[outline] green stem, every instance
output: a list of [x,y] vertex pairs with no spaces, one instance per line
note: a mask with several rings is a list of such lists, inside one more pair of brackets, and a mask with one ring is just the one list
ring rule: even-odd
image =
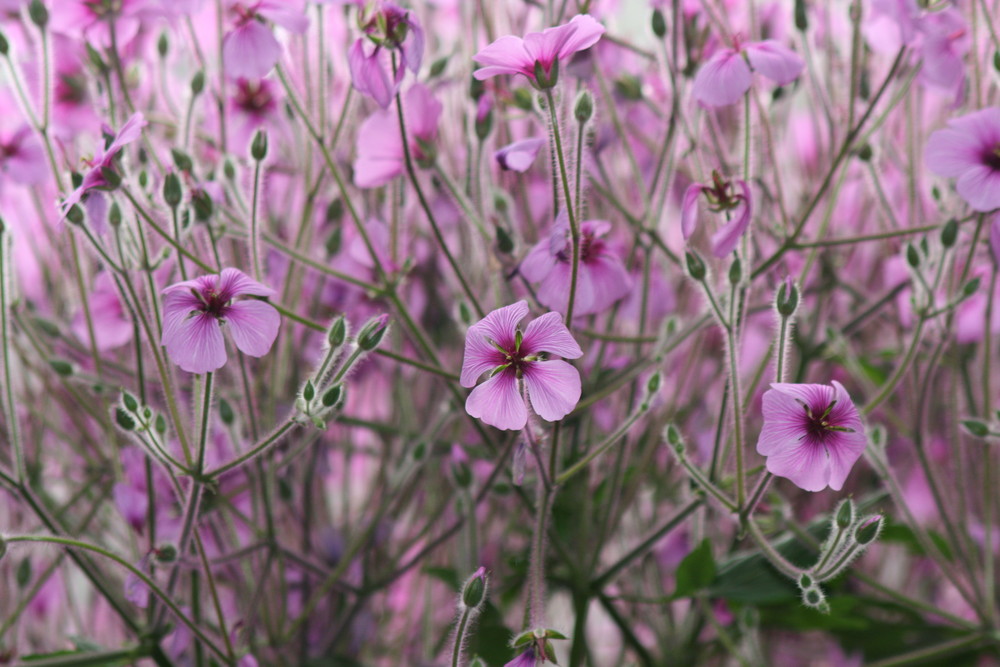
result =
[[460,667],[461,663],[462,649],[465,633],[472,610],[471,608],[465,608],[462,615],[456,634],[452,655],[451,663],[452,667]]
[[562,142],[560,127],[556,110],[554,97],[551,88],[545,91],[556,155],[564,197],[564,205],[570,225],[572,255],[569,293],[565,318],[566,327],[571,327],[575,303],[579,271],[581,238],[578,217],[574,208]]
[[258,228],[258,216],[260,183],[261,161],[255,159],[251,211],[251,227],[250,232],[252,263],[255,279],[259,281],[263,280],[263,272],[260,257],[259,246],[260,236]]
[[12,272],[9,262],[10,236],[5,223],[0,219],[0,344],[2,348],[4,379],[4,403],[8,440],[12,445],[14,453],[14,473],[19,484],[23,484],[27,478],[27,471],[14,394],[11,352],[14,346],[10,338],[9,310],[10,306],[10,283],[8,277]]
[[603,454],[615,444],[648,409],[648,405],[643,405],[631,415],[610,435],[599,445],[590,452],[583,458],[558,475],[555,479],[555,484],[560,486],[586,467],[590,462]]

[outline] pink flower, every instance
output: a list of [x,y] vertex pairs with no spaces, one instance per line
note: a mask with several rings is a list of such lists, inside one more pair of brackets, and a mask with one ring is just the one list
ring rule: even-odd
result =
[[164,315],[162,343],[171,359],[186,372],[205,373],[214,371],[223,366],[227,359],[221,326],[227,323],[237,348],[248,356],[261,357],[269,351],[277,335],[280,319],[278,312],[268,303],[254,299],[232,302],[238,296],[270,297],[276,292],[235,269],[227,267],[221,274],[204,276],[172,285],[164,290],[163,309]]
[[36,185],[41,183],[48,177],[48,170],[42,146],[31,128],[23,124],[18,130],[11,134],[5,135],[0,135],[0,174],[14,182],[26,185]]
[[713,255],[722,258],[734,251],[740,239],[747,229],[751,220],[753,206],[751,190],[748,184],[742,180],[735,181],[741,192],[735,195],[731,183],[722,179],[718,172],[713,172],[713,186],[695,183],[688,187],[683,197],[681,223],[683,236],[687,240],[694,233],[697,220],[697,203],[699,195],[704,195],[712,212],[724,212],[732,219],[711,237]]
[[[360,188],[380,187],[403,173],[405,169],[405,157],[396,110],[378,110],[363,122],[359,130],[357,141],[357,156],[354,166],[354,183]],[[430,90],[421,84],[413,84],[403,96],[407,135],[411,157],[418,163],[430,161],[434,157],[428,153],[437,134],[439,120],[442,110],[442,104],[434,98]]]
[[938,175],[957,178],[956,188],[960,196],[976,211],[986,212],[1000,207],[1000,107],[991,107],[950,120],[947,128],[934,132],[928,141],[925,158],[928,168]]
[[757,72],[781,85],[785,85],[798,78],[804,67],[804,62],[796,53],[772,39],[761,42],[753,42],[741,45],[737,42],[734,48],[717,51],[698,71],[693,86],[693,94],[697,100],[708,106],[726,106],[736,103],[749,90],[752,80],[751,71]]
[[[477,53],[473,58],[476,62],[486,66],[474,72],[475,79],[482,80],[501,74],[524,74],[538,87],[545,88],[555,85],[558,74],[558,64],[567,60],[574,54],[593,46],[605,31],[604,27],[588,14],[576,15],[568,24],[547,29],[540,33],[530,33],[523,38],[508,35],[500,38]],[[542,80],[535,78],[540,73]]]
[[[88,297],[97,349],[102,352],[117,348],[131,340],[133,335],[133,324],[126,314],[110,274],[103,271],[95,278],[93,290]],[[89,331],[82,307],[74,317],[71,323],[71,330],[86,347],[90,345]]]
[[960,12],[954,9],[930,13],[920,20],[919,28],[925,37],[921,48],[922,62],[920,77],[922,82],[950,91],[961,89],[965,80],[965,71],[964,56],[971,50],[971,39],[968,25]]
[[[611,224],[605,221],[592,220],[581,223],[580,259],[574,307],[574,314],[585,315],[602,312],[632,291],[632,280],[618,255],[613,252],[603,238],[611,229]],[[537,292],[538,300],[550,309],[565,313],[568,304],[572,267],[572,248],[566,216],[562,213],[549,238],[539,242],[522,261],[520,272],[528,281],[541,283]]]
[[223,59],[227,76],[234,78],[259,79],[267,75],[282,56],[282,48],[270,29],[258,19],[266,19],[296,34],[303,34],[308,29],[308,20],[303,12],[302,3],[288,0],[259,0],[255,2],[228,1],[228,11],[236,26],[226,34],[223,40]]
[[[358,91],[371,97],[384,109],[388,107],[398,90],[407,69],[417,75],[421,65],[424,48],[424,35],[422,29],[410,12],[388,2],[379,2],[370,18],[360,14],[359,21],[367,37],[357,39],[349,51],[349,64],[353,85]],[[394,71],[388,71],[393,68],[391,54],[394,50],[399,52],[399,58]]]
[[501,430],[519,430],[526,427],[528,412],[520,386],[522,380],[534,411],[546,421],[559,421],[575,408],[581,393],[581,383],[578,371],[565,361],[548,359],[542,354],[553,354],[570,359],[581,357],[583,353],[557,313],[550,312],[530,322],[523,332],[516,325],[530,312],[526,301],[521,301],[494,311],[468,329],[460,381],[463,387],[472,387],[483,373],[490,371],[489,379],[474,389],[467,399],[466,409],[469,414]]
[[535,650],[533,646],[504,665],[504,667],[535,667],[538,663]]
[[787,478],[806,491],[819,491],[828,486],[834,490],[841,490],[851,468],[861,455],[866,445],[864,428],[857,410],[843,386],[834,380],[832,385],[773,383],[763,397],[763,411],[764,423],[757,445],[757,453],[767,457],[766,468],[773,474]]
[[497,150],[494,155],[501,169],[523,173],[529,168],[536,158],[541,148],[545,143],[545,138],[533,137],[514,142]]
[[[79,202],[87,191],[94,188],[104,187],[109,185],[102,170],[111,168],[116,158],[123,148],[140,137],[142,128],[147,124],[142,113],[138,111],[128,119],[104,151],[100,153],[87,163],[90,168],[84,176],[81,185],[66,198],[62,205],[62,213],[64,217],[71,207]],[[105,134],[112,134],[112,129],[105,127]]]

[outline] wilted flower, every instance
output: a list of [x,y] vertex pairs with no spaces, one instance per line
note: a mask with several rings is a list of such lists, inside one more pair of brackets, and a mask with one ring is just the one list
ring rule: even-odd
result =
[[992,107],[949,120],[947,128],[934,132],[929,139],[926,150],[926,164],[931,171],[941,176],[957,178],[956,188],[960,196],[976,211],[986,212],[1000,207],[1000,107]]
[[733,184],[722,179],[718,172],[713,172],[713,185],[695,183],[688,187],[683,197],[681,225],[684,238],[688,239],[694,232],[697,219],[697,202],[699,195],[704,195],[712,212],[724,212],[732,219],[713,235],[711,241],[713,254],[717,257],[723,258],[735,249],[740,239],[747,229],[751,220],[753,204],[751,190],[748,184],[741,179],[735,182],[740,191],[737,195],[733,190]]
[[733,48],[717,51],[698,71],[693,86],[694,97],[703,104],[714,107],[735,104],[751,86],[753,70],[781,85],[785,85],[798,78],[804,67],[804,62],[797,54],[778,42],[771,40],[741,44],[737,39]]
[[472,391],[465,404],[468,413],[501,430],[524,428],[527,422],[527,408],[521,390],[521,379],[535,412],[546,421],[558,421],[573,410],[580,398],[581,384],[579,372],[565,361],[545,358],[548,353],[571,359],[581,357],[583,353],[557,313],[550,312],[532,321],[523,332],[516,326],[529,312],[527,302],[520,302],[495,310],[468,329],[461,378],[462,387],[473,387],[480,376],[489,370],[490,378]]
[[865,431],[858,412],[843,386],[834,380],[832,385],[773,383],[763,397],[763,410],[764,423],[757,445],[757,453],[767,457],[766,468],[773,474],[787,478],[802,489],[809,491],[820,491],[828,486],[834,490],[840,490],[850,470],[861,455],[866,445]]

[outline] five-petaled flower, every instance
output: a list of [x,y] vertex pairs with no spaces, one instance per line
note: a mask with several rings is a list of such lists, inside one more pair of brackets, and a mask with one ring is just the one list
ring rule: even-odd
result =
[[473,56],[473,60],[485,66],[473,72],[476,79],[483,80],[501,74],[523,74],[536,86],[544,89],[554,86],[558,77],[559,64],[565,62],[574,54],[594,45],[605,31],[604,27],[588,14],[576,15],[568,24],[549,28],[540,33],[529,33],[523,38],[507,35],[499,38]]
[[277,335],[281,317],[272,305],[257,299],[233,300],[240,296],[270,297],[274,291],[234,268],[226,268],[221,274],[204,276],[170,285],[163,292],[163,332],[161,341],[171,359],[183,370],[194,373],[212,372],[223,366],[227,359],[221,327],[226,324],[238,349],[249,356],[261,357],[269,351]]
[[957,178],[956,188],[960,196],[976,211],[984,212],[1000,208],[1000,107],[991,107],[950,120],[947,128],[934,132],[928,142],[926,152],[926,164],[931,171],[942,176]]
[[840,490],[853,465],[860,457],[866,445],[864,427],[857,410],[843,386],[835,380],[832,385],[773,383],[763,397],[763,424],[756,451],[767,458],[766,467],[774,475],[785,477],[804,490],[819,491],[829,486],[832,490]]
[[526,426],[528,415],[526,404],[521,391],[522,380],[535,413],[547,421],[558,421],[573,410],[580,398],[581,384],[579,373],[574,367],[564,361],[546,358],[551,353],[571,360],[584,354],[557,313],[550,312],[534,320],[522,331],[517,325],[529,312],[527,302],[520,302],[495,310],[468,329],[460,381],[464,387],[473,387],[482,374],[489,371],[491,377],[470,393],[466,403],[467,413],[501,430],[520,430]]
[[736,104],[752,85],[752,71],[757,72],[781,85],[785,85],[798,78],[804,67],[804,61],[792,50],[773,40],[740,44],[738,38],[734,43],[734,47],[717,51],[696,74],[692,91],[696,99],[706,105],[714,107]]

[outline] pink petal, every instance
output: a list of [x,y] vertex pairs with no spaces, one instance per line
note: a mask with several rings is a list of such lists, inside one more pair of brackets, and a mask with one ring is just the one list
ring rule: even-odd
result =
[[996,213],[992,218],[989,236],[989,243],[994,261],[999,268],[1000,266],[1000,213]]
[[752,195],[748,184],[742,180],[737,182],[741,187],[743,200],[741,204],[736,210],[738,214],[726,225],[713,235],[711,241],[714,255],[719,258],[723,258],[735,250],[741,238],[746,231],[750,223],[752,215]]
[[244,25],[226,34],[223,40],[223,57],[227,76],[234,79],[244,78],[249,79],[260,79],[266,76],[278,61],[282,53],[281,46],[268,28],[257,21],[250,21]]
[[527,422],[527,409],[519,391],[515,374],[509,370],[500,373],[477,387],[470,394],[466,403],[466,412],[473,417],[482,419],[485,423],[501,430],[522,430]]
[[105,152],[105,157],[110,157],[116,154],[125,146],[137,140],[141,135],[142,128],[148,124],[142,112],[136,112],[131,116],[119,130],[114,139]]
[[795,52],[772,39],[756,43],[750,43],[745,46],[745,52],[753,70],[774,81],[780,85],[785,85],[798,78],[804,68],[804,61]]
[[535,160],[541,148],[545,143],[545,138],[534,137],[515,142],[501,148],[493,154],[502,169],[522,173],[528,169]]
[[380,52],[377,48],[371,55],[365,55],[365,45],[364,40],[359,38],[352,46],[349,52],[349,66],[354,87],[359,91],[370,96],[384,109],[388,108],[396,91],[395,85],[391,82],[386,68],[380,60]]
[[261,357],[268,353],[276,338],[280,324],[280,315],[274,307],[264,302],[255,300],[246,300],[234,303],[226,309],[225,320],[228,325],[237,348],[246,354],[255,357]]
[[226,363],[225,345],[218,321],[211,314],[199,313],[192,316],[169,316],[166,303],[171,294],[165,298],[164,313],[164,324],[162,342],[172,361],[185,371],[193,373],[205,373],[215,371]]
[[956,183],[956,188],[958,192],[975,211],[985,212],[1000,208],[1000,172],[985,165],[977,165],[961,175]]
[[293,33],[302,34],[308,30],[309,21],[305,13],[304,3],[291,0],[266,0],[258,4],[256,12],[265,18]]
[[515,345],[515,333],[518,323],[528,314],[529,309],[526,301],[522,300],[515,303],[493,311],[481,320],[469,328],[469,337],[474,331],[476,335],[493,340],[503,348],[509,350],[513,350]]
[[699,183],[694,183],[687,188],[682,199],[681,222],[682,233],[685,240],[689,239],[694,232],[697,220],[697,198],[706,187]]
[[524,331],[521,350],[527,354],[546,352],[570,359],[574,359],[583,355],[582,350],[563,322],[559,314],[554,312],[549,312],[531,321]]
[[496,75],[521,73],[531,77],[534,64],[534,61],[527,52],[522,39],[511,35],[501,37],[474,55],[473,60],[477,63],[488,66],[474,72],[474,77],[479,81]]
[[377,187],[385,184],[403,173],[405,167],[403,146],[397,120],[394,114],[388,111],[377,111],[362,123],[357,136],[357,158],[354,164],[354,183],[361,188]]
[[545,279],[555,267],[557,264],[557,259],[555,255],[550,252],[550,243],[548,239],[544,239],[533,247],[523,259],[520,265],[519,270],[522,276],[530,282],[539,282]]
[[925,151],[925,163],[930,171],[941,176],[952,177],[958,177],[971,168],[981,163],[980,156],[982,145],[977,137],[950,127],[935,132],[930,136]]
[[523,372],[524,380],[533,409],[541,418],[551,422],[560,420],[572,411],[579,401],[581,393],[581,382],[578,370],[564,361],[550,360],[526,365]]
[[694,98],[708,106],[725,106],[735,104],[750,87],[752,79],[750,68],[739,53],[729,48],[718,52],[698,71],[693,86]]
[[428,140],[436,136],[440,117],[443,108],[441,102],[434,97],[430,89],[421,84],[414,84],[408,89],[403,97],[404,109],[408,132],[412,138],[418,138]]
[[559,48],[558,53],[559,60],[564,60],[569,56],[593,46],[607,30],[589,14],[582,14],[574,17],[568,25],[574,27],[574,30]]
[[791,446],[767,457],[766,469],[774,475],[787,478],[800,488],[807,491],[816,492],[823,490],[828,484],[831,474],[830,470],[831,462],[824,447],[804,441],[796,446]]
[[266,297],[274,296],[276,291],[253,279],[238,269],[232,268],[226,268],[219,274],[218,289],[221,295],[228,297],[226,300],[239,296],[249,295],[253,296]]

